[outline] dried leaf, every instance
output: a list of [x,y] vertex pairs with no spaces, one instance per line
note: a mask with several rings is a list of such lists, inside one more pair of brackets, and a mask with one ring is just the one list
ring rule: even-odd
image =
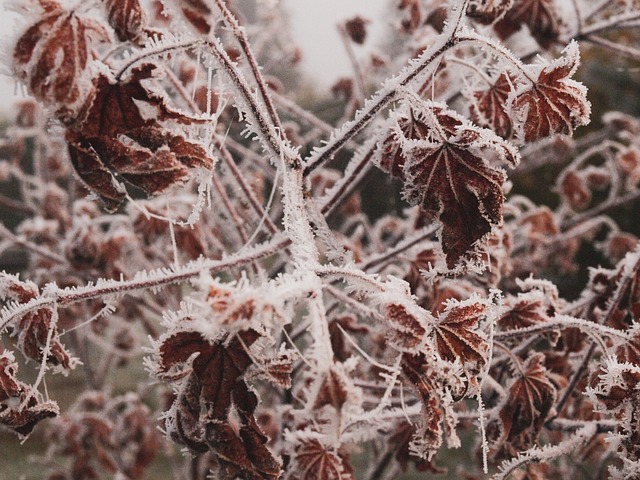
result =
[[472,364],[477,371],[485,364],[485,355],[488,345],[477,332],[479,321],[485,316],[486,304],[472,299],[462,302],[450,301],[444,311],[440,314],[432,332],[434,336],[437,351],[441,358],[452,362],[459,358],[461,365]]
[[541,46],[546,49],[550,48],[559,37],[562,25],[561,17],[555,4],[554,0],[515,0],[514,4],[494,27],[499,36],[503,39],[505,39],[520,29],[521,25],[527,25],[532,35]]
[[353,480],[353,473],[350,466],[346,462],[339,452],[330,450],[317,440],[310,440],[302,442],[297,446],[293,457],[294,465],[288,480]]
[[475,101],[470,107],[470,112],[473,120],[481,126],[492,128],[501,138],[510,139],[513,135],[513,130],[512,121],[505,108],[507,103],[508,96],[512,90],[513,80],[505,73],[501,73],[490,87],[485,90],[474,91],[472,95]]
[[17,42],[13,54],[17,76],[25,82],[31,94],[44,103],[55,106],[59,116],[65,118],[73,117],[75,112],[90,93],[91,85],[87,77],[88,60],[91,54],[91,41],[106,41],[108,36],[102,25],[92,19],[84,18],[75,11],[64,10],[57,2],[49,2],[46,9],[36,23],[30,26]]
[[118,38],[122,41],[130,41],[137,43],[147,23],[147,19],[145,13],[138,0],[104,0],[107,8],[109,22],[115,31]]
[[579,48],[577,42],[571,42],[563,52],[563,56],[541,69],[535,80],[528,86],[521,86],[510,96],[507,108],[511,108],[517,118],[521,131],[517,134],[528,143],[555,134],[571,135],[576,127],[588,124],[591,106],[586,97],[586,87],[582,84],[569,78],[575,73],[579,63]]
[[[218,460],[221,479],[230,480],[239,476],[250,480],[279,478],[281,468],[280,463],[265,446],[267,439],[255,421],[254,414],[257,404],[257,397],[244,380],[244,375],[253,362],[246,350],[261,336],[255,330],[248,330],[232,335],[226,335],[215,341],[206,340],[201,333],[193,331],[183,331],[169,335],[161,341],[158,351],[159,377],[171,380],[187,375],[173,407],[167,415],[167,430],[171,437],[196,452],[212,451]],[[238,417],[239,428],[234,428],[229,421],[233,409]]]
[[505,13],[512,7],[514,0],[471,0],[467,10],[467,15],[479,23],[486,25],[492,24],[504,16]]
[[38,423],[44,419],[57,416],[59,412],[56,402],[41,402],[38,395],[32,395],[23,407],[22,405],[30,394],[31,387],[16,378],[18,367],[12,352],[1,350],[0,355],[0,424],[12,430],[22,438],[27,437]]
[[500,327],[506,330],[511,330],[529,327],[550,320],[547,311],[548,307],[545,304],[543,292],[536,292],[527,292],[523,294],[519,294],[516,298],[511,297],[505,302],[508,306],[508,310],[499,318],[497,322]]
[[430,122],[428,138],[417,141],[406,141],[402,149],[407,158],[404,164],[405,196],[411,204],[420,204],[422,209],[438,218],[443,223],[442,242],[448,268],[454,268],[459,260],[477,247],[477,242],[485,237],[496,226],[502,224],[502,208],[504,199],[503,184],[506,179],[504,171],[490,165],[487,159],[487,150],[492,150],[503,161],[513,165],[517,162],[517,152],[491,131],[473,127],[460,116],[440,104],[432,104],[423,116],[423,122]]
[[[186,182],[190,177],[190,168],[212,168],[212,161],[202,147],[161,126],[157,120],[171,120],[188,124],[194,121],[171,109],[163,97],[151,92],[142,85],[142,81],[152,78],[156,67],[150,63],[132,69],[127,79],[113,82],[105,75],[100,75],[95,82],[96,93],[83,119],[78,121],[66,134],[71,161],[78,174],[91,190],[98,194],[108,210],[116,210],[127,194],[114,177],[118,175],[133,185],[143,190],[150,195],[155,195]],[[147,118],[148,110],[152,110],[156,118]]]
[[525,433],[531,439],[535,439],[551,411],[556,399],[556,388],[549,380],[544,364],[544,354],[537,353],[530,356],[523,366],[522,370],[508,389],[505,402],[499,407],[499,418],[502,428],[502,440],[511,441],[519,435]]

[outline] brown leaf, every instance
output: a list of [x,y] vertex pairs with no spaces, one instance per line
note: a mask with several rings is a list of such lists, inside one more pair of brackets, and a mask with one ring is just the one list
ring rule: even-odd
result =
[[550,412],[556,400],[556,388],[549,380],[544,364],[544,355],[539,352],[530,356],[523,366],[521,371],[509,388],[505,401],[500,407],[498,416],[502,427],[502,439],[509,442],[519,435],[525,433],[530,439],[535,440]]
[[[100,75],[95,82],[96,93],[83,119],[78,121],[67,133],[67,139],[71,161],[78,174],[91,190],[98,194],[108,210],[116,210],[127,194],[114,178],[115,174],[151,195],[155,195],[186,182],[190,177],[190,168],[212,168],[212,162],[203,147],[192,142],[160,125],[157,120],[171,120],[188,124],[194,121],[171,109],[163,97],[151,92],[141,82],[152,78],[156,67],[150,63],[131,69],[128,78],[113,83],[106,75]],[[155,118],[147,118],[142,112],[140,104],[144,104],[155,112]]]
[[404,305],[400,304],[388,304],[385,308],[388,321],[392,328],[390,334],[393,342],[401,348],[408,350],[415,349],[423,340],[426,331],[416,316],[408,311]]
[[542,69],[535,80],[528,86],[518,88],[507,107],[512,109],[523,129],[520,135],[526,143],[556,134],[570,135],[577,126],[588,125],[591,106],[586,97],[586,89],[582,83],[569,79],[575,72],[579,63],[579,50],[577,42],[571,42],[563,52],[564,57],[558,59]]
[[510,139],[513,135],[513,128],[511,119],[505,108],[514,80],[509,77],[506,73],[501,73],[490,87],[485,90],[474,91],[472,94],[476,102],[470,106],[470,111],[472,119],[481,126],[492,128],[501,138]]
[[91,85],[86,76],[91,47],[90,40],[103,41],[109,38],[102,26],[94,20],[82,17],[74,10],[66,11],[56,2],[48,2],[42,16],[18,39],[13,54],[18,77],[25,82],[31,94],[44,103],[55,106],[59,116],[67,118],[82,104],[89,93]]
[[16,378],[18,367],[12,352],[1,350],[0,355],[0,424],[12,430],[22,438],[27,437],[38,423],[44,419],[57,416],[59,412],[56,402],[41,402],[38,396],[31,396],[24,406],[20,408],[30,393],[31,387]]
[[124,41],[130,41],[137,43],[147,23],[147,18],[138,0],[104,0],[107,8],[109,23],[114,29],[119,40]]
[[485,315],[486,305],[479,301],[468,300],[463,302],[451,301],[440,315],[432,333],[434,335],[437,351],[440,357],[452,362],[459,358],[462,365],[473,364],[478,371],[485,362],[485,355],[488,345],[480,335],[476,333],[480,319]]
[[333,451],[327,448],[317,440],[308,440],[302,442],[297,446],[293,457],[294,465],[291,471],[290,480],[353,480],[353,473],[350,466],[345,462],[345,458],[337,451]]
[[500,19],[510,9],[513,4],[514,0],[471,0],[467,9],[467,15],[479,23],[486,25],[491,24]]
[[404,195],[410,204],[419,204],[423,210],[439,219],[443,223],[442,244],[448,268],[454,268],[459,260],[477,247],[477,243],[502,222],[503,184],[506,179],[504,171],[491,165],[487,159],[492,154],[501,161],[514,166],[519,160],[516,150],[490,130],[475,127],[455,112],[447,109],[446,105],[426,101],[419,112],[412,108],[407,115],[400,115],[377,150],[376,160],[382,169],[404,180]]
[[562,175],[558,180],[559,186],[558,190],[562,198],[572,210],[582,210],[588,205],[592,197],[591,190],[589,189],[584,177],[574,170],[569,170]]
[[497,322],[500,327],[506,330],[511,330],[529,327],[549,320],[543,294],[540,292],[528,292],[523,294],[519,294],[517,298],[512,297],[507,300],[508,310],[499,318]]
[[321,408],[326,405],[332,405],[338,412],[347,401],[349,396],[349,387],[348,382],[343,373],[336,368],[332,366],[325,375],[314,402],[314,408],[317,409]]
[[181,10],[184,16],[199,34],[208,35],[212,28],[210,21],[213,21],[213,14],[207,4],[201,0],[182,0],[182,5]]
[[[255,330],[248,330],[232,335],[228,334],[215,341],[206,340],[201,333],[193,331],[183,331],[168,336],[162,340],[158,350],[159,377],[171,380],[187,375],[173,407],[167,415],[167,431],[172,438],[196,452],[212,451],[218,460],[222,479],[234,479],[238,476],[250,480],[279,478],[280,464],[265,446],[267,439],[262,433],[255,420],[254,415],[258,399],[244,380],[244,375],[253,362],[246,350],[261,336]],[[237,430],[229,423],[233,408],[240,424]]]
[[345,28],[346,32],[353,42],[362,45],[366,39],[367,33],[366,27],[369,21],[359,16],[357,16],[345,22]]
[[499,36],[503,39],[505,39],[520,29],[521,25],[527,25],[532,35],[543,48],[547,49],[558,39],[562,25],[561,17],[556,7],[554,0],[515,0],[514,5],[508,10],[504,16],[494,27]]

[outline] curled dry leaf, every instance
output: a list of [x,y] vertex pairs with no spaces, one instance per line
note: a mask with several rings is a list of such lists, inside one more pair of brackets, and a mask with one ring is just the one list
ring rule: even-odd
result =
[[525,25],[529,28],[531,34],[542,47],[546,49],[550,48],[558,38],[560,34],[562,26],[562,21],[554,0],[515,0],[512,7],[508,9],[501,19],[494,27],[496,32],[501,38],[505,39]]
[[587,90],[583,84],[571,79],[579,64],[579,48],[577,42],[572,42],[563,50],[563,56],[550,64],[541,68],[536,78],[531,81],[529,85],[522,85],[512,92],[507,103],[507,111],[513,111],[513,118],[517,119],[518,136],[528,143],[555,134],[571,135],[575,128],[588,124],[591,110],[591,106],[586,96]]
[[507,100],[511,91],[515,80],[511,78],[505,73],[501,73],[496,79],[494,83],[486,90],[480,90],[472,92],[474,102],[470,107],[470,112],[473,120],[481,126],[492,128],[501,138],[510,139],[513,135],[513,127],[511,118],[506,110]]
[[57,404],[51,401],[43,402],[38,395],[31,395],[30,387],[16,378],[18,367],[12,352],[2,350],[0,354],[0,424],[13,431],[23,438],[27,437],[38,423],[44,419],[57,416],[59,412]]
[[59,117],[65,119],[74,117],[76,112],[86,99],[92,88],[88,75],[88,63],[91,57],[91,42],[107,41],[109,37],[103,26],[95,20],[83,17],[75,10],[65,10],[56,2],[46,2],[44,11],[38,20],[28,28],[18,40],[13,53],[15,68],[18,76],[27,86],[31,94],[46,104],[54,106]]
[[[250,480],[278,478],[282,469],[280,463],[266,447],[267,438],[257,424],[254,415],[258,400],[256,395],[243,378],[247,369],[254,363],[247,350],[260,336],[255,330],[247,330],[234,335],[225,335],[215,341],[210,341],[197,331],[182,331],[162,337],[158,349],[158,377],[173,380],[185,376],[172,407],[166,414],[168,436],[195,452],[211,451],[219,463],[221,479],[230,480],[239,476]],[[238,416],[238,422],[231,421],[232,411]]]
[[[203,147],[160,125],[157,120],[171,120],[184,123],[191,123],[195,121],[171,109],[163,97],[144,87],[142,81],[152,79],[156,68],[153,64],[145,64],[131,70],[127,78],[123,80],[112,79],[101,73],[95,81],[96,92],[83,117],[68,130],[67,139],[70,158],[77,173],[87,186],[99,196],[108,210],[116,210],[126,196],[126,192],[113,176],[118,175],[131,184],[151,195],[159,194],[172,187],[185,183],[190,177],[190,169],[200,168],[211,169],[212,162]],[[148,110],[152,110],[154,117],[148,118]]]
[[138,0],[105,0],[108,15],[108,19],[119,40],[124,41],[130,41],[138,43],[147,23],[146,15]]

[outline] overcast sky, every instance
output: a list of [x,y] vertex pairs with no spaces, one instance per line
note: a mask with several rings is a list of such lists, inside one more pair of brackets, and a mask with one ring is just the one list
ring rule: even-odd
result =
[[[336,28],[337,23],[350,18],[357,14],[369,19],[382,18],[384,7],[391,0],[281,0],[286,9],[290,12],[293,35],[303,51],[303,67],[314,79],[319,84],[324,87],[332,85],[336,79],[350,73],[349,61]],[[0,109],[5,112],[10,112],[12,100],[16,89],[15,83],[7,74],[7,59],[5,50],[0,68]],[[4,11],[5,0],[0,0],[0,46],[7,45],[7,40],[14,37],[15,14]],[[371,38],[366,44],[374,43],[381,30],[375,28],[370,31]],[[363,54],[358,48],[357,53]]]

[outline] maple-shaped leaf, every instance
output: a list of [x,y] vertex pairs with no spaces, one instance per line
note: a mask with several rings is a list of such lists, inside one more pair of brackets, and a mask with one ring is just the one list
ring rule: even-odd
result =
[[108,41],[108,35],[102,25],[95,20],[83,17],[75,10],[65,10],[57,2],[51,1],[44,4],[44,12],[34,24],[30,25],[18,40],[14,49],[13,55],[17,76],[25,82],[31,94],[39,100],[55,107],[59,116],[65,118],[72,117],[74,113],[82,104],[91,91],[91,83],[88,77],[88,62],[91,57],[91,42]]
[[431,333],[434,337],[436,348],[440,357],[452,362],[459,358],[461,365],[472,364],[474,368],[479,370],[486,361],[485,354],[488,346],[484,339],[477,333],[479,321],[486,315],[486,304],[473,296],[471,299],[460,302],[453,300],[449,301],[446,308],[440,315]]
[[511,330],[529,327],[549,320],[548,309],[549,308],[546,304],[544,294],[540,291],[533,291],[520,294],[516,297],[510,297],[505,302],[508,308],[500,317],[497,322],[500,327],[506,330]]
[[297,445],[293,457],[294,464],[290,471],[289,480],[352,480],[354,479],[351,467],[346,461],[343,455],[338,451],[332,450],[325,446],[319,440],[304,440]]
[[138,43],[147,23],[147,19],[145,13],[138,0],[104,0],[107,8],[109,24],[112,26],[119,40],[124,41],[130,41]]
[[399,116],[396,120],[395,128],[389,129],[385,138],[377,147],[372,160],[384,171],[400,179],[404,179],[404,166],[406,159],[402,146],[403,139],[417,140],[428,136],[430,130],[427,124],[420,119],[414,116],[414,110],[410,109],[408,115]]
[[155,195],[189,181],[191,169],[200,168],[211,169],[212,162],[203,147],[162,126],[158,120],[168,120],[184,123],[191,123],[195,121],[171,109],[164,98],[145,87],[141,82],[153,78],[156,67],[150,63],[131,69],[128,78],[115,80],[101,73],[95,81],[96,91],[83,116],[74,123],[66,135],[71,161],[77,173],[87,186],[99,196],[108,210],[115,210],[126,196],[126,191],[113,176],[119,176],[150,195]]
[[507,104],[507,111],[512,111],[517,121],[517,135],[525,141],[530,142],[556,134],[570,135],[575,128],[588,124],[591,108],[590,102],[586,98],[587,89],[583,84],[570,78],[575,72],[579,64],[579,48],[577,42],[573,41],[563,50],[563,56],[547,65],[542,67],[538,66],[539,72],[535,78],[530,78],[529,84],[523,84],[510,94]]
[[535,353],[528,358],[509,387],[504,403],[500,405],[498,415],[502,429],[502,439],[509,442],[521,434],[526,434],[529,439],[535,440],[555,403],[557,393],[556,388],[549,379],[544,365],[545,357],[540,353]]
[[547,49],[558,39],[563,24],[561,18],[560,14],[555,4],[555,0],[515,0],[513,6],[507,10],[503,17],[498,23],[494,25],[494,29],[503,40],[520,29],[521,25],[527,25],[532,35],[543,48]]
[[[402,151],[404,190],[405,197],[412,204],[419,204],[423,210],[439,219],[442,224],[442,247],[446,257],[447,267],[454,268],[459,260],[477,247],[477,242],[491,232],[492,228],[502,223],[502,208],[504,200],[503,185],[507,176],[501,168],[491,165],[487,158],[492,154],[497,160],[514,166],[519,160],[517,150],[491,131],[474,126],[457,113],[450,110],[444,104],[425,102],[419,110],[404,118],[417,118],[416,127],[412,130],[419,140],[403,137],[401,120],[394,130]],[[387,171],[395,171],[393,166]]]
[[513,88],[514,82],[506,73],[501,73],[490,87],[484,90],[473,91],[472,94],[474,101],[470,107],[471,118],[480,126],[492,128],[501,138],[510,139],[513,135],[513,128],[512,121],[505,108],[509,95]]

